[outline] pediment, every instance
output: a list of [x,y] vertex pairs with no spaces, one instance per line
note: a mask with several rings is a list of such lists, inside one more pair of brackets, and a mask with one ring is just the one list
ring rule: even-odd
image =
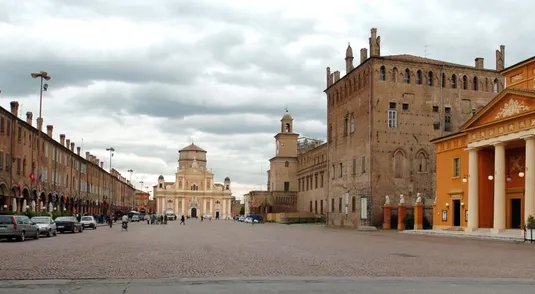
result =
[[486,125],[520,116],[527,113],[534,112],[535,110],[535,92],[527,92],[509,89],[506,89],[499,94],[474,116],[465,123],[461,128],[461,130],[465,130]]

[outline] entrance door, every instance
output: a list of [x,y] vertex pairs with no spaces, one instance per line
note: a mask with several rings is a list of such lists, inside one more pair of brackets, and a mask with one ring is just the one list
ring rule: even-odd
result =
[[518,199],[511,199],[511,209],[510,213],[511,221],[511,228],[514,229],[520,229],[522,221],[521,217],[522,213],[521,209],[521,199],[516,198]]
[[460,200],[453,200],[453,226],[457,227],[461,226],[461,205]]
[[218,219],[219,219],[219,211],[216,211],[216,213],[215,218]]
[[197,210],[196,208],[192,208],[191,211],[191,218],[197,218]]

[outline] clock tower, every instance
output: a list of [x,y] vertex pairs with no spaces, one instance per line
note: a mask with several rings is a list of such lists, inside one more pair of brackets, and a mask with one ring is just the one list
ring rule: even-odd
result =
[[298,190],[297,177],[297,143],[299,135],[300,134],[294,133],[292,116],[287,111],[282,118],[280,132],[275,135],[276,145],[276,152],[274,157],[270,159],[270,168],[269,175],[270,181],[268,189],[271,191],[276,191],[295,192]]

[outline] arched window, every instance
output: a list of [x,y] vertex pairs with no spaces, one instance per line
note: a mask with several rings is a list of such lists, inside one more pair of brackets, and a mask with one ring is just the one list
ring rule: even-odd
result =
[[404,74],[404,82],[408,84],[410,84],[410,71],[407,67],[407,69],[405,69]]
[[398,70],[395,66],[392,70],[392,80],[393,82],[397,82],[398,74]]
[[473,89],[474,91],[478,91],[478,79],[476,75],[473,79]]
[[356,212],[356,198],[354,195],[352,198],[352,212]]
[[198,186],[195,184],[194,183],[191,187],[191,190],[196,191],[198,190]]
[[442,73],[442,78],[441,85],[443,88],[446,87],[446,74],[444,73]]
[[427,75],[427,85],[429,86],[433,86],[433,80],[434,76],[432,71],[429,71]]
[[355,117],[354,113],[351,113],[350,120],[350,133],[354,133],[355,131]]
[[453,89],[457,88],[457,78],[455,74],[453,74],[451,78],[451,88],[453,88]]
[[381,66],[380,69],[380,76],[379,76],[381,81],[385,81],[386,79],[386,73],[385,66]]
[[466,75],[464,75],[462,79],[462,84],[463,90],[467,90],[468,88],[468,80]]
[[286,168],[289,167],[289,161],[285,161],[285,166]]
[[494,93],[497,93],[499,89],[499,83],[497,78],[495,78],[493,82],[493,84],[492,88]]
[[347,114],[344,120],[344,136],[347,136],[348,135],[349,123],[349,118]]
[[416,76],[416,84],[422,84],[422,74],[421,70],[418,70]]
[[394,177],[397,178],[403,178],[404,165],[405,161],[405,155],[403,151],[399,149],[394,152],[393,156],[394,162]]
[[291,127],[290,123],[286,123],[285,126],[285,132],[291,132]]
[[426,173],[427,171],[427,161],[428,157],[424,151],[420,151],[417,155],[417,165],[418,163],[417,169],[419,173]]

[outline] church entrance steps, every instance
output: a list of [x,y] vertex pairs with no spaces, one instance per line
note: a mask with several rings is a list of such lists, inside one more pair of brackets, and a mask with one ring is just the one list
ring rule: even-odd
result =
[[478,229],[477,231],[471,232],[460,231],[442,230],[407,230],[399,232],[404,234],[421,235],[435,236],[448,237],[452,237],[472,239],[483,239],[492,240],[507,241],[512,242],[519,241],[524,242],[523,234],[523,230],[506,230],[497,234],[491,233],[491,229]]

